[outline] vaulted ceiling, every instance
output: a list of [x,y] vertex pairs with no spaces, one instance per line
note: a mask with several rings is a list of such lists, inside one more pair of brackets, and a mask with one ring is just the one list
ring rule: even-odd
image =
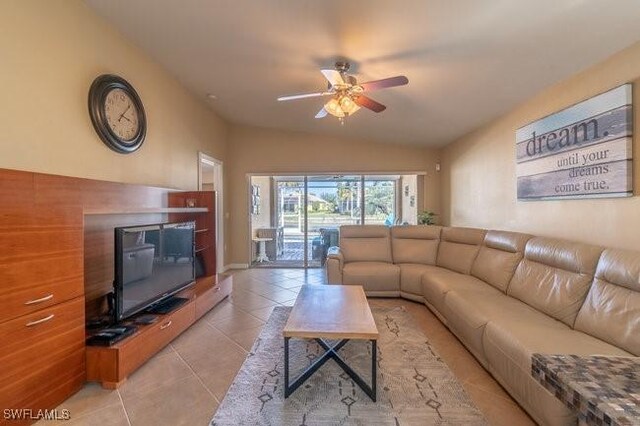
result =
[[[234,123],[362,138],[387,142],[441,146],[488,122],[544,88],[594,64],[640,39],[640,2],[627,0],[340,0],[85,0],[88,4],[167,69],[222,117]],[[336,59],[348,59],[359,82],[403,74],[409,78],[409,85],[372,93],[371,97],[389,107],[379,115],[365,109],[348,118],[343,126],[332,116],[319,120],[313,118],[324,102],[319,98],[284,103],[275,101],[281,95],[326,89],[326,82],[318,69],[332,67]],[[217,99],[207,100],[208,93],[214,94]]]

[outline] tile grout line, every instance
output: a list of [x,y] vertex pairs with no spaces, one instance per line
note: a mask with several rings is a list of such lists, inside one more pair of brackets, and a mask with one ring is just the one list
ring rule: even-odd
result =
[[[229,340],[235,345],[248,355],[249,351],[247,350],[243,347],[226,333],[225,332],[214,325],[213,324],[209,324],[215,329],[220,332],[223,336]],[[265,325],[263,324],[261,327],[262,327]]]
[[129,416],[129,413],[128,413],[119,389],[116,389],[120,402],[121,405],[125,414],[126,419],[129,426],[132,426],[132,423]]
[[214,399],[217,403],[219,406],[221,402],[202,380],[200,377],[188,362],[182,357],[180,353],[176,350],[177,355],[185,364],[194,375],[198,381],[207,391]]

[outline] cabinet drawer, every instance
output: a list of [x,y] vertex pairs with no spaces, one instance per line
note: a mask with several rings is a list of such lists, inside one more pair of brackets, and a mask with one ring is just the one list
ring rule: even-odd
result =
[[137,368],[191,325],[195,319],[195,301],[190,301],[181,308],[170,314],[161,317],[160,321],[145,329],[138,335],[133,338],[127,339],[118,349],[119,368],[117,372],[118,382],[123,380]]
[[83,260],[80,251],[78,255],[74,253],[41,259],[36,259],[8,264],[0,264],[0,297],[3,307],[0,311],[0,323],[24,315],[73,299],[82,295],[84,290],[83,277]]
[[[38,311],[0,324],[0,366],[0,407],[23,408],[31,408],[43,395],[47,395],[46,401],[56,401],[56,395],[50,393],[62,384],[80,385],[84,379],[84,345],[85,335],[84,312],[84,297],[78,297],[72,300],[42,309]],[[35,408],[52,408],[48,406]]]
[[221,279],[214,286],[200,294],[196,301],[196,319],[200,318],[232,292],[232,277],[220,275]]

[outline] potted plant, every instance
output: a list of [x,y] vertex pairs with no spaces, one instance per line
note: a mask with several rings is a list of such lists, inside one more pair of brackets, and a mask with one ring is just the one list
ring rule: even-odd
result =
[[437,216],[434,212],[428,211],[424,211],[420,213],[419,213],[417,217],[418,221],[418,224],[423,225],[431,225],[435,224],[435,216]]

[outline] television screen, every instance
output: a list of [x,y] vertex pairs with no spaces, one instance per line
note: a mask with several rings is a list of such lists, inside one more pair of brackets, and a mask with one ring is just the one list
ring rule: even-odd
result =
[[115,319],[119,321],[163,300],[194,283],[195,277],[195,222],[183,222],[115,228],[115,281],[114,285],[115,301]]

